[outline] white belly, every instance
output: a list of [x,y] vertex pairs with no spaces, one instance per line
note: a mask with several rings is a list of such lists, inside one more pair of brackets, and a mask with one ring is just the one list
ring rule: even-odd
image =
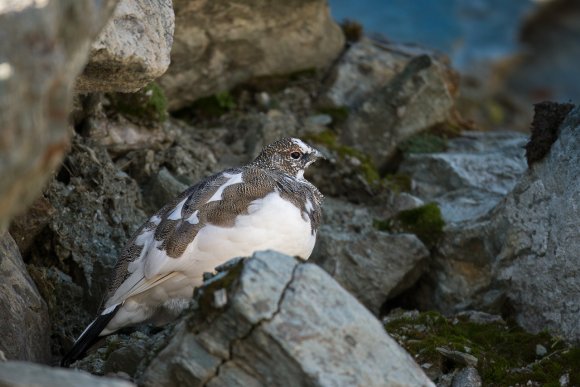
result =
[[278,193],[274,192],[251,203],[248,214],[237,216],[234,227],[223,227],[212,225],[207,225],[199,232],[194,241],[186,250],[182,259],[191,260],[191,265],[188,271],[189,275],[200,276],[205,272],[211,272],[217,266],[232,258],[242,256],[250,256],[256,251],[272,249],[293,256],[297,256],[306,259],[311,255],[316,239],[316,233],[312,233],[310,222],[302,217],[300,210],[290,202],[281,198]]
[[176,271],[173,277],[146,291],[127,298],[124,303],[102,334],[108,334],[122,327],[143,321],[151,317],[161,305],[177,311],[186,304],[180,303],[180,299],[187,300],[192,297],[194,287],[202,285],[203,272],[213,272],[216,267],[235,257],[251,256],[255,251],[272,250],[306,259],[310,256],[315,244],[316,234],[312,232],[309,220],[304,220],[299,209],[291,203],[282,198],[275,192],[250,204],[248,214],[237,216],[234,227],[223,227],[207,224],[202,228],[180,258],[167,258],[166,271]]

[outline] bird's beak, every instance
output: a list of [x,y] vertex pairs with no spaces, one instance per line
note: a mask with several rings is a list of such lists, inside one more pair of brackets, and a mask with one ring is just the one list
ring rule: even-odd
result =
[[310,156],[312,159],[312,161],[315,161],[319,159],[326,159],[326,157],[319,151],[315,149],[314,150]]

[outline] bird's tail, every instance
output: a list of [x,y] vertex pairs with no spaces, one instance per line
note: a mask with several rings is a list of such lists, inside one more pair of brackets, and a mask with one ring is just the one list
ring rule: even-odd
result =
[[83,356],[88,349],[99,340],[100,334],[105,328],[117,312],[122,305],[122,303],[120,303],[103,311],[96,319],[91,322],[75,342],[73,346],[67,354],[63,358],[61,361],[61,367],[67,367],[74,362]]

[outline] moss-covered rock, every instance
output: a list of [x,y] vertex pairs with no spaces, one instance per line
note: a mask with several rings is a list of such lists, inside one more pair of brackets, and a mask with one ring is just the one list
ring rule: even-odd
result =
[[140,121],[147,121],[162,122],[167,119],[167,100],[163,91],[157,84],[153,82],[136,93],[121,93],[111,94],[109,97],[111,109],[122,114],[128,118]]
[[374,227],[380,230],[394,232],[406,232],[415,234],[424,243],[429,247],[434,247],[442,236],[445,223],[442,217],[439,207],[434,203],[429,203],[422,206],[400,212],[391,219],[383,220],[375,220]]
[[[570,386],[580,385],[580,347],[573,347],[566,344],[558,338],[545,333],[531,334],[516,326],[500,322],[478,323],[461,316],[449,319],[435,312],[414,313],[408,312],[396,317],[388,318],[385,327],[388,333],[393,337],[415,357],[419,364],[429,364],[439,369],[443,373],[448,373],[460,366],[444,356],[438,348],[467,353],[477,358],[477,367],[485,386],[531,385],[560,386],[559,380],[562,376],[568,375]],[[547,350],[542,356],[536,349],[539,344]]]
[[432,133],[420,133],[413,136],[408,139],[399,145],[399,149],[405,153],[429,153],[444,152],[447,148],[447,141],[445,138]]

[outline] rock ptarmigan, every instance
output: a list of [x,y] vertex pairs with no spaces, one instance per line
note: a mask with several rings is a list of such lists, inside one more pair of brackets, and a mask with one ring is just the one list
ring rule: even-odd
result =
[[203,284],[203,272],[211,272],[217,266],[235,257],[250,256],[256,251],[271,249],[290,255],[307,259],[312,252],[321,218],[322,193],[304,178],[304,170],[321,156],[320,152],[296,138],[285,138],[266,146],[255,160],[246,166],[228,169],[207,178],[186,190],[172,202],[166,205],[141,226],[123,250],[114,269],[110,286],[100,313],[78,338],[72,348],[62,360],[61,365],[67,366],[79,358],[102,336],[110,334],[124,327],[144,322],[165,323],[175,318],[192,297],[194,288]]

